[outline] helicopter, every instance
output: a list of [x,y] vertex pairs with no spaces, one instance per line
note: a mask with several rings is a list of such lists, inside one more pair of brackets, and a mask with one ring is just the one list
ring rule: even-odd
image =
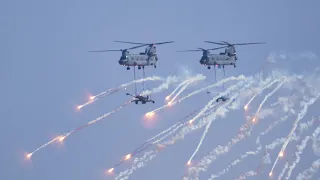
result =
[[[245,43],[243,43],[231,44],[225,41],[221,41],[222,43],[215,42],[209,41],[204,41],[204,42],[213,44],[222,45],[224,46],[210,49],[199,48],[194,50],[189,50],[177,51],[180,52],[188,52],[201,51],[204,53],[203,54],[199,62],[200,62],[201,65],[205,65],[209,69],[211,69],[211,66],[214,66],[215,76],[215,80],[216,78],[216,72],[215,67],[221,68],[222,66],[224,74],[225,77],[225,71],[224,67],[227,65],[233,65],[235,69],[236,67],[236,62],[238,58],[236,54],[236,51],[235,46],[238,45],[242,45],[261,44],[265,44],[265,42]],[[215,50],[222,49],[225,48],[225,51],[218,54],[214,54],[209,51],[211,50]]]
[[138,104],[139,100],[142,104],[146,104],[148,102],[156,103],[154,102],[156,101],[149,99],[149,96],[143,97],[145,96],[137,95],[135,96],[129,93],[126,93],[126,95],[129,95],[137,99],[132,100],[131,102],[135,102],[135,104]]
[[[158,58],[155,45],[167,44],[168,43],[173,43],[174,41],[161,42],[157,43],[141,43],[122,41],[113,41],[116,42],[121,43],[134,44],[139,45],[130,48],[117,50],[108,50],[88,51],[91,52],[104,52],[115,51],[119,51],[123,52],[119,60],[119,65],[126,66],[127,66],[127,70],[130,70],[130,66],[134,67],[138,66],[138,69],[141,69],[142,66],[143,70],[145,66],[154,66],[154,68],[156,68],[156,64],[158,60]],[[128,50],[136,49],[137,48],[143,47],[146,46],[145,52],[141,52],[138,54],[129,52]]]
[[[216,99],[216,102],[225,102],[229,100],[230,98],[228,95],[226,96],[221,96]],[[211,94],[211,92],[207,91],[207,94]],[[232,99],[233,103],[235,100],[236,99]]]
[[[223,45],[223,47],[214,48],[210,49],[199,48],[194,50],[189,50],[177,51],[180,52],[184,52],[201,51],[204,53],[203,54],[199,62],[200,62],[201,65],[206,65],[208,69],[211,69],[211,66],[218,66],[218,68],[224,67],[226,65],[233,65],[235,69],[236,67],[236,62],[238,58],[236,55],[236,50],[234,46],[238,45],[242,45],[261,44],[265,44],[265,42],[247,43],[243,43],[231,44],[225,41],[220,41],[223,43],[219,43],[210,41],[205,41],[203,42],[210,43],[219,45]],[[218,54],[214,54],[209,51],[212,50],[222,49],[225,48],[225,51]]]

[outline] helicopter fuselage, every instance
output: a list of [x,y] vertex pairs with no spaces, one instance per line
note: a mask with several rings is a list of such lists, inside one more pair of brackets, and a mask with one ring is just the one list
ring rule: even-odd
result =
[[128,71],[130,68],[130,66],[138,66],[139,70],[141,67],[148,66],[154,66],[156,69],[156,63],[158,60],[158,59],[157,55],[152,55],[150,56],[145,53],[142,53],[138,54],[129,54],[120,57],[119,64],[123,66],[127,66]]
[[220,54],[209,54],[205,56],[202,56],[201,60],[199,61],[201,65],[205,65],[209,67],[207,68],[210,69],[210,66],[223,66],[223,67],[227,65],[234,65],[232,66],[236,67],[236,56],[230,56],[222,53]]

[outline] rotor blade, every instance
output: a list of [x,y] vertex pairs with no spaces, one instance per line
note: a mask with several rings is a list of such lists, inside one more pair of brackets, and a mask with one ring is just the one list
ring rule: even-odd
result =
[[210,43],[220,45],[227,45],[225,43],[221,43],[209,41],[205,41],[203,42]]
[[129,50],[139,48],[145,46],[147,46],[147,44],[143,44],[143,45],[136,46],[134,47],[128,48],[125,50]]
[[204,51],[199,49],[197,50],[186,50],[176,51],[179,52],[191,52],[200,51]]
[[121,50],[97,50],[95,51],[87,51],[90,52],[103,52],[116,51],[123,51]]
[[207,49],[202,48],[198,48],[198,49],[203,51],[207,51]]
[[163,44],[172,43],[176,41],[167,41],[167,42],[153,43],[151,44],[155,45],[159,45]]
[[266,42],[257,42],[253,43],[243,43],[231,44],[234,45],[245,45],[258,44],[266,44]]
[[229,46],[224,46],[222,47],[215,48],[209,49],[206,50],[214,50],[226,48]]
[[222,42],[229,46],[231,46],[233,45],[225,41],[220,41]]
[[122,43],[133,44],[138,44],[143,45],[141,44],[146,45],[149,43],[138,43],[134,42],[120,41],[113,41],[116,42]]

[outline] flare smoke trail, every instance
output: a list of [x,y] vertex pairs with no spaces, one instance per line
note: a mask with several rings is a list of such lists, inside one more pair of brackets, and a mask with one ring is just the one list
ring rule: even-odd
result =
[[[150,94],[157,93],[169,88],[169,84],[170,85],[174,83],[176,83],[180,80],[177,78],[167,78],[167,80],[162,84],[158,87],[151,90],[152,91],[148,90],[144,91],[140,94],[143,96],[149,95]],[[193,77],[189,77],[186,81],[190,83],[196,82],[197,81],[201,81],[206,79],[206,76],[205,76],[201,74],[197,74],[197,75]]]
[[278,177],[278,180],[282,180],[282,178],[284,175],[289,166],[289,164],[290,163],[286,162],[283,169],[282,170]]
[[[214,180],[212,179],[218,178],[224,174],[226,174],[230,169],[232,167],[238,164],[243,160],[251,155],[256,155],[260,153],[262,149],[262,145],[260,143],[260,137],[267,134],[270,130],[268,128],[267,130],[261,133],[260,134],[257,138],[257,144],[258,146],[256,150],[254,151],[250,151],[246,152],[237,159],[230,163],[228,167],[224,169],[220,172],[216,174],[211,175],[211,178],[208,180]],[[282,137],[284,138],[279,138],[267,145],[265,145],[265,147],[267,151],[272,150],[276,147],[284,143],[286,139],[286,138]],[[301,134],[313,125],[314,119],[311,120],[306,123],[300,123],[300,127],[304,127],[298,132]],[[300,135],[299,134],[296,138],[295,134],[294,137],[291,139],[297,141],[300,137]],[[284,175],[284,172],[283,173]]]
[[297,178],[295,179],[299,180],[302,180],[311,179],[315,173],[317,173],[318,170],[320,166],[320,159],[317,160],[313,162],[311,167],[298,174]]
[[235,179],[238,180],[243,180],[247,178],[245,177],[250,177],[258,175],[257,172],[253,171],[249,171],[247,172],[242,175],[241,175],[237,178]]
[[[183,138],[186,133],[190,132],[199,128],[200,128],[206,124],[204,120],[203,122],[200,123],[200,125],[193,125],[193,127],[191,129],[187,127],[183,128],[176,136],[164,143],[165,144],[174,144],[171,142],[176,142],[176,140],[181,139]],[[234,86],[233,89],[239,89],[239,85],[240,86],[246,83],[246,88],[250,87],[250,84],[251,83],[246,82],[250,80],[247,79],[251,79],[250,82],[254,82],[252,78],[254,78],[252,77],[248,78],[243,79],[246,81],[242,82],[238,83],[238,85]],[[261,85],[265,85],[267,84],[275,78],[278,78],[279,75],[274,75],[272,76],[267,78],[265,81],[261,82],[260,83],[260,87]],[[239,93],[230,98],[236,98],[239,94]],[[229,105],[228,101],[225,105]],[[200,91],[194,91],[197,93]],[[189,94],[189,95],[194,93],[195,92]],[[239,76],[240,78],[242,77],[240,76]],[[243,75],[242,78],[244,77]],[[228,89],[227,90],[228,92]],[[230,92],[230,89],[229,90]],[[211,117],[212,119],[212,116]]]
[[[244,80],[247,78],[243,75],[239,75],[241,76],[235,77],[233,76],[222,80],[212,85],[208,86],[204,88],[202,88],[191,93],[180,99],[176,101],[171,102],[171,106],[172,105],[179,103],[180,103],[186,99],[190,97],[200,93],[204,91],[218,86],[226,82],[233,80]],[[150,112],[157,112],[169,106],[170,105],[165,105],[152,111]]]
[[[216,159],[216,156],[214,155],[209,155],[209,156],[204,158],[196,167],[193,167],[189,169],[189,175],[191,175],[191,172],[194,171],[196,175],[194,176],[198,177],[198,173],[201,171],[205,171],[207,166],[211,163],[212,160],[210,159]],[[261,103],[259,107],[261,108],[262,107],[262,103],[264,103],[268,97],[269,97],[282,86],[283,82],[277,87],[277,88],[267,95],[263,102]],[[230,148],[232,146],[226,146],[226,148]],[[248,132],[249,134],[251,133],[249,132]],[[231,144],[234,145],[234,143]],[[238,139],[241,140],[243,139]],[[224,152],[225,153],[228,151]]]
[[172,99],[170,102],[175,100],[189,85],[189,83],[186,83],[178,92]]
[[[305,102],[303,103],[304,107],[302,111],[298,114],[298,118],[295,121],[292,129],[289,134],[287,138],[287,140],[282,147],[279,154],[282,152],[282,153],[286,151],[285,150],[289,142],[292,135],[296,129],[299,122],[305,115],[307,113],[308,109],[309,106],[315,103],[315,101],[317,101],[320,95],[320,94],[317,94],[316,97],[312,98],[309,102]],[[269,175],[272,175],[272,173],[279,159],[279,155],[276,159],[270,172]]]
[[169,100],[174,93],[175,95],[175,93],[181,86],[185,85],[188,81],[189,80],[186,80],[184,81],[177,86],[166,98],[166,100]]
[[[183,138],[186,133],[189,133],[196,129],[200,128],[206,123],[203,123],[203,125],[198,127],[193,126],[191,130],[188,126],[184,126],[184,128],[183,128],[172,138],[170,139],[172,140],[168,140],[162,143],[163,144],[168,145],[173,144],[178,140]],[[234,85],[232,89],[238,89],[238,87],[243,85],[243,84],[247,82],[241,82],[239,83],[237,84],[239,85]],[[129,175],[125,177],[125,178],[129,178]],[[247,86],[251,85],[249,84],[245,85]],[[227,102],[228,103],[224,105],[226,105],[230,104]],[[229,88],[229,92],[230,90],[232,88]],[[253,82],[252,79],[251,82]],[[155,157],[154,155],[153,158]],[[118,175],[117,177],[119,177]],[[228,89],[227,90],[228,92]],[[210,115],[209,116],[210,118]]]
[[[151,76],[153,77],[148,77],[132,81],[128,83],[123,84],[115,88],[111,88],[106,91],[100,93],[94,96],[90,97],[90,100],[86,102],[85,103],[78,106],[78,109],[80,109],[90,104],[91,104],[101,98],[112,94],[116,92],[117,92],[123,88],[125,88],[135,83],[140,83],[146,81],[163,81],[163,79],[161,77],[157,76]],[[169,80],[169,78],[171,79],[171,77],[168,77]],[[175,78],[173,77],[172,77],[173,80]]]
[[81,130],[82,129],[98,122],[113,114],[118,111],[125,106],[131,103],[131,101],[128,101],[118,107],[112,111],[101,116],[89,122],[88,123],[78,127],[75,129],[63,134],[63,135],[57,137],[44,144],[27,155],[27,158],[31,158],[34,154],[52,143],[58,141],[63,141],[68,137],[74,133]]
[[[307,144],[307,143],[311,138],[310,136],[306,136],[304,140],[302,141],[301,145],[297,147],[298,151],[298,152],[295,153],[296,157],[296,159],[289,168],[288,174],[286,178],[288,180],[291,176],[293,170],[299,162],[300,160],[300,156],[303,152],[303,151],[305,148]],[[312,137],[317,137],[319,135],[320,131],[320,126],[318,126],[318,128],[313,132]]]
[[280,81],[280,79],[278,79],[274,80],[274,81],[270,83],[266,86],[263,88],[258,90],[258,91],[248,102],[245,106],[245,109],[247,109],[250,104],[256,97],[258,95],[264,91],[265,89],[269,88],[274,84]]

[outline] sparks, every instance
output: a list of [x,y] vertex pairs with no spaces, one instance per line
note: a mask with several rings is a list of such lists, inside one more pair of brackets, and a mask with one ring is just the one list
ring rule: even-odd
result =
[[144,115],[147,117],[151,117],[156,113],[152,112],[149,112]]
[[32,153],[28,153],[27,155],[26,153],[26,159],[31,159],[31,158],[33,154]]
[[112,173],[114,170],[114,168],[112,168],[108,170],[108,173]]
[[125,160],[129,160],[130,159],[132,155],[130,154],[129,154],[125,156]]
[[61,136],[57,139],[61,142],[63,142],[63,141],[65,138],[65,136]]
[[279,157],[283,157],[284,156],[284,152],[282,150],[279,154]]

